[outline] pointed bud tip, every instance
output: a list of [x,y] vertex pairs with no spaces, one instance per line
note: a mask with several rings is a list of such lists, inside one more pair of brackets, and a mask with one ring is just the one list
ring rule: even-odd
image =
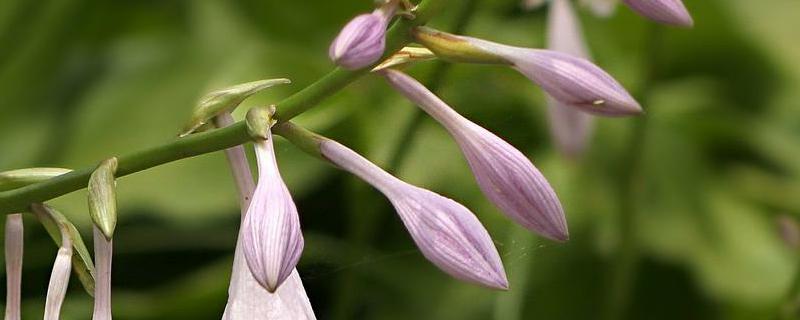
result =
[[329,57],[336,64],[344,68],[352,70],[359,69],[370,65],[376,62],[383,54],[385,47],[385,34],[387,21],[382,15],[375,13],[362,14],[352,19],[340,32],[331,44],[329,48]]

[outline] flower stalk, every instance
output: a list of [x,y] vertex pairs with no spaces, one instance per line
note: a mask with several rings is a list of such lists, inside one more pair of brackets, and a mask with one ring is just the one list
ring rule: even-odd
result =
[[5,320],[19,320],[21,316],[21,282],[23,258],[24,240],[24,230],[22,214],[17,213],[6,216],[5,233],[5,256],[7,289],[6,294]]

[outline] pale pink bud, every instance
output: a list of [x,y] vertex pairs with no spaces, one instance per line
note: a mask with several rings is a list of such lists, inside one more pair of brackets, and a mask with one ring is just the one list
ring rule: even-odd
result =
[[[564,104],[548,95],[547,100],[551,134],[556,146],[561,153],[569,157],[579,157],[585,149],[593,128],[594,120],[591,116],[575,107]],[[550,6],[548,20],[548,45],[551,50],[572,54],[578,57],[589,59],[589,55],[581,29],[580,23],[569,0],[553,0]]]
[[113,245],[113,240],[106,238],[103,232],[95,225],[93,231],[94,250],[95,260],[95,282],[94,301],[93,320],[112,320],[111,294],[111,276]]
[[[240,232],[236,245],[228,293],[229,295],[222,319],[227,320],[271,319],[278,320],[316,320],[315,316],[298,273],[294,271],[274,293],[269,293],[256,281],[249,269],[243,250],[243,238]],[[246,216],[248,206],[254,192],[255,185],[243,146],[237,146],[225,150],[240,196],[242,219]],[[235,122],[230,112],[224,112],[215,118],[215,122],[218,127],[227,127]]]
[[62,242],[57,254],[50,277],[47,293],[44,316],[44,320],[58,320],[60,316],[60,311],[65,297],[69,282],[72,262],[72,240],[66,226],[59,225],[62,238]]
[[418,27],[411,32],[416,40],[444,59],[463,62],[509,64],[538,85],[551,96],[560,102],[581,108],[587,112],[609,116],[621,116],[641,113],[641,107],[635,100],[614,78],[594,64],[585,59],[566,54],[548,50],[515,47],[475,38],[450,34],[424,27]]
[[321,142],[320,149],[322,155],[341,168],[354,174],[378,189],[390,200],[411,236],[424,256],[443,271],[458,279],[497,289],[507,289],[508,283],[499,255],[488,233],[471,211],[459,203],[435,193],[406,183],[389,174],[348,148],[332,140]]
[[493,53],[511,62],[514,68],[536,83],[547,93],[555,99],[562,103],[580,108],[585,111],[596,114],[608,116],[623,116],[639,114],[642,110],[638,102],[610,75],[589,61],[572,55],[549,50],[522,48],[508,46],[472,38],[475,46]]
[[21,281],[23,257],[24,237],[24,229],[23,225],[22,214],[10,214],[6,216],[5,233],[5,254],[6,270],[7,288],[5,316],[5,320],[20,320],[21,302],[20,298],[21,288]]
[[660,23],[678,26],[690,27],[694,24],[693,19],[681,0],[622,0],[626,5],[643,16]]
[[383,73],[391,85],[437,120],[449,131],[461,148],[483,193],[500,209],[509,217],[519,224],[548,238],[559,241],[566,241],[568,237],[567,225],[561,204],[552,188],[544,177],[525,155],[502,139],[460,115],[416,80],[398,70],[388,70]]
[[283,181],[278,170],[273,147],[272,136],[267,140],[255,142],[255,146],[259,173],[259,177],[253,197],[246,214],[243,226],[244,237],[243,242],[246,261],[254,278],[266,289],[270,292],[274,292],[292,272],[299,260],[304,246],[304,241],[301,233],[298,212],[287,187]]
[[388,24],[394,12],[394,4],[389,7],[378,9],[371,13],[367,14],[362,14],[354,18],[342,29],[329,48],[329,57],[335,63],[347,69],[356,70],[374,64],[383,55],[385,48],[385,35]]

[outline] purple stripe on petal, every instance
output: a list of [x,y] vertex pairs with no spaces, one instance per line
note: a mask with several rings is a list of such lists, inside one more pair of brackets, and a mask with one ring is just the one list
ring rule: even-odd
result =
[[274,292],[292,272],[300,258],[304,244],[298,213],[290,194],[278,171],[271,138],[267,140],[255,143],[259,172],[259,179],[251,202],[248,208],[243,227],[244,236],[243,242],[246,261],[255,279],[270,292]]
[[488,233],[472,212],[459,203],[430,191],[406,183],[390,175],[355,152],[331,139],[319,145],[322,155],[341,168],[354,174],[374,186],[388,197],[418,247],[425,257],[443,271],[458,279],[497,289],[508,289],[508,284],[502,262]]
[[525,155],[505,141],[489,131],[473,123],[457,113],[444,102],[413,78],[399,71],[388,70],[383,73],[391,85],[433,117],[447,129],[458,143],[481,189],[488,199],[510,218],[521,225],[546,237],[558,241],[566,241],[568,237],[567,225],[563,210],[555,192],[544,177]]
[[96,225],[93,229],[94,248],[96,273],[96,282],[94,294],[94,301],[93,320],[112,320],[111,292],[111,276],[113,245],[113,240],[106,239],[102,231]]
[[694,22],[690,14],[681,0],[622,0],[626,5],[638,13],[654,21],[666,24],[678,26],[689,27],[693,26]]
[[368,66],[376,62],[383,55],[385,48],[385,33],[390,17],[383,10],[379,9],[371,13],[367,14],[362,14],[354,18],[342,29],[329,48],[329,56],[332,61],[338,65],[350,70],[359,69]]
[[65,298],[70,278],[72,254],[72,241],[66,226],[59,225],[62,238],[62,242],[57,254],[50,277],[45,304],[44,320],[58,320],[60,316],[61,307]]

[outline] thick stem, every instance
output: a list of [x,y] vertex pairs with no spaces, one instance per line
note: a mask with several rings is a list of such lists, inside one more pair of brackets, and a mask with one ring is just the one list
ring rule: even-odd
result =
[[[125,156],[119,157],[119,166],[116,177],[120,177],[170,162],[232,147],[250,140],[245,124],[240,122],[228,127],[207,132],[191,135],[160,146]],[[7,214],[24,211],[30,203],[43,202],[86,187],[94,165],[43,182],[0,193],[0,213]],[[277,104],[278,110],[275,116],[279,122],[285,122],[313,107],[326,98],[332,95],[368,72],[371,67],[349,72],[339,67],[308,87],[288,97]],[[386,57],[409,43],[409,30],[413,27],[425,24],[437,11],[443,7],[447,0],[424,0],[420,3],[414,20],[401,19],[388,31]]]

